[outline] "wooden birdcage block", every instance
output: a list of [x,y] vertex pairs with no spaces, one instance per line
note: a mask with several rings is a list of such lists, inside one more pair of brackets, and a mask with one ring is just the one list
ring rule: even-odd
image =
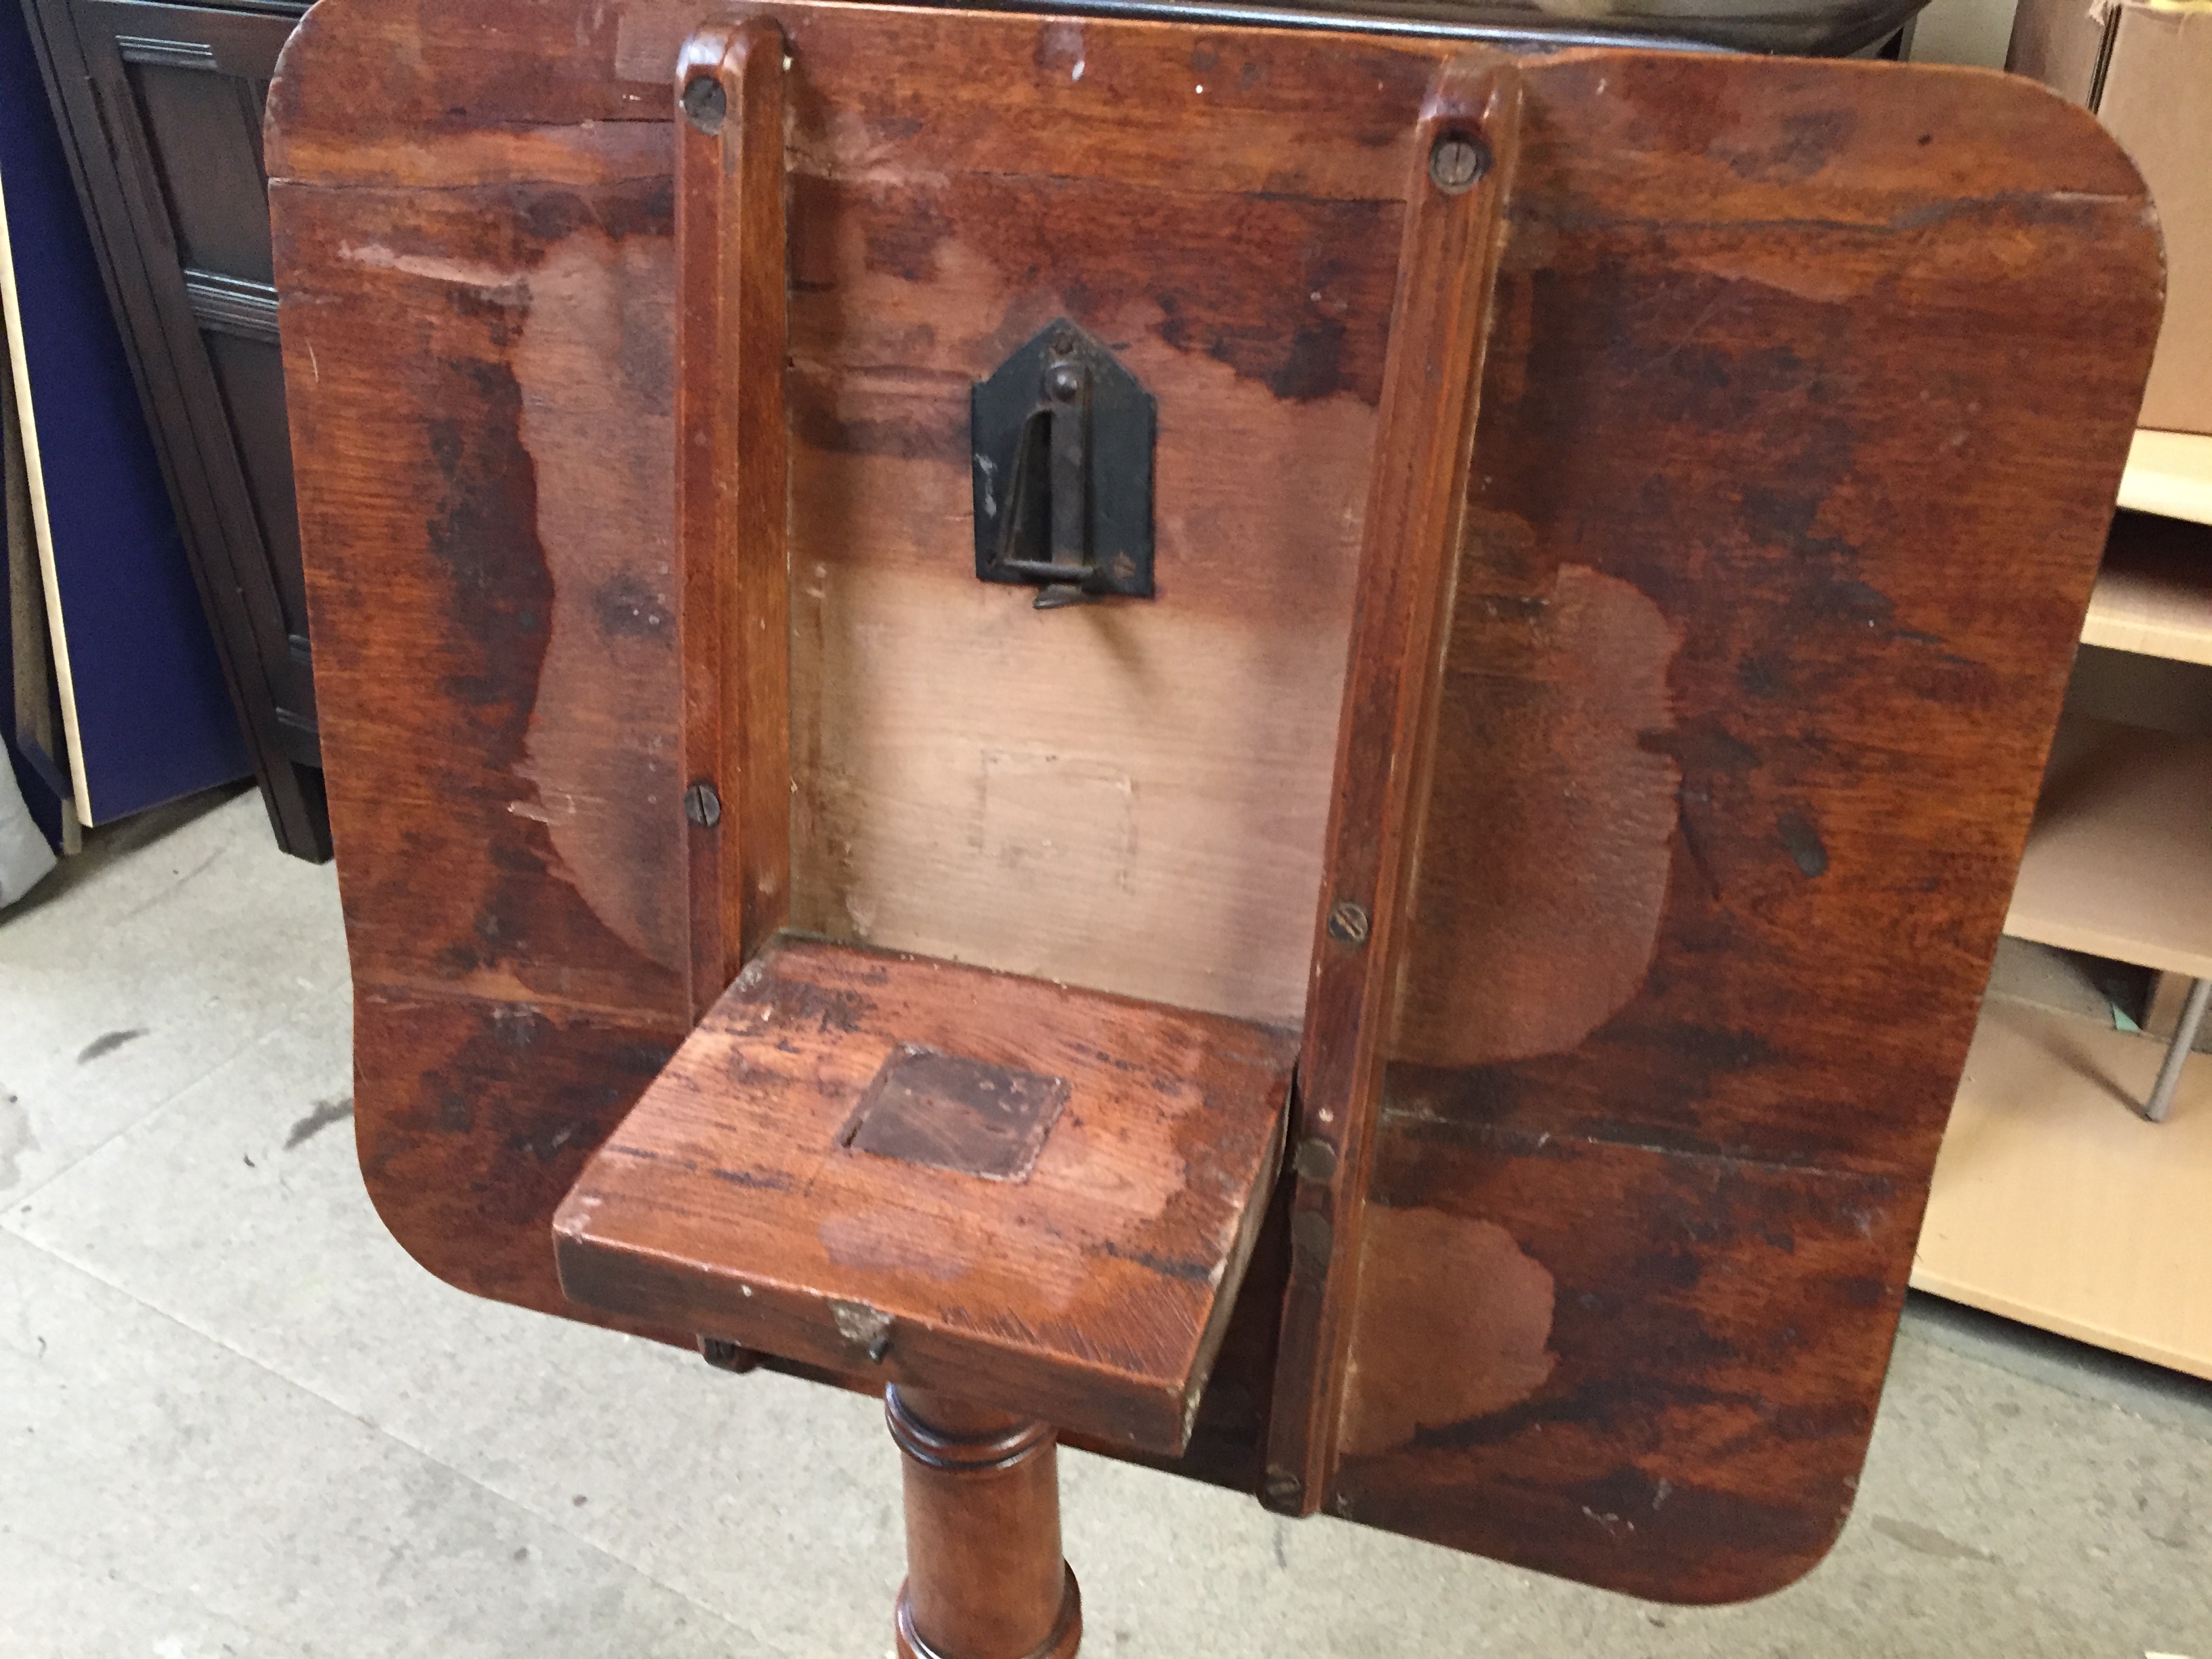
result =
[[797,940],[773,945],[747,967],[577,1180],[554,1222],[563,1284],[579,1301],[694,1329],[827,1370],[954,1394],[1157,1454],[1181,1453],[1275,1174],[1297,1034],[926,958]]

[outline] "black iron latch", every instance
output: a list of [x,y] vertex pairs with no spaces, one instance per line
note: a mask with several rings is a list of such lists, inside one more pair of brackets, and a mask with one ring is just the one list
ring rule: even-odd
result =
[[1036,608],[1048,609],[1111,595],[1148,598],[1153,593],[1152,493],[1156,402],[1100,342],[1064,317],[1030,340],[971,392],[976,576],[986,581],[1040,586]]

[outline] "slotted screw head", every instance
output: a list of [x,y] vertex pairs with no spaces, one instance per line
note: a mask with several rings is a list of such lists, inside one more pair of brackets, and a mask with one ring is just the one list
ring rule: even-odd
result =
[[1459,194],[1473,187],[1487,172],[1490,161],[1488,151],[1479,138],[1462,134],[1448,134],[1440,138],[1432,149],[1429,165],[1431,177],[1438,188],[1449,194]]
[[686,788],[683,799],[685,816],[694,824],[702,828],[714,828],[719,822],[722,809],[718,793],[711,783],[701,780]]
[[1364,944],[1368,937],[1370,925],[1368,911],[1356,902],[1346,900],[1339,902],[1331,909],[1326,927],[1330,936],[1340,943],[1355,946]]
[[1303,1180],[1325,1183],[1333,1178],[1337,1166],[1336,1152],[1329,1142],[1317,1136],[1310,1136],[1300,1143],[1294,1156],[1294,1169]]

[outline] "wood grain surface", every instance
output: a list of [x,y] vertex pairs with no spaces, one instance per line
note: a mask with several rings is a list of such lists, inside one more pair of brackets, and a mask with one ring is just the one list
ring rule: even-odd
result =
[[1299,1066],[1301,1183],[1291,1224],[1294,1251],[1278,1359],[1269,1481],[1274,1500],[1308,1514],[1321,1505],[1333,1463],[1357,1274],[1334,1270],[1338,1254],[1358,1261],[1391,1000],[1406,961],[1406,908],[1425,825],[1443,653],[1447,648],[1504,212],[1517,162],[1522,88],[1516,66],[1492,53],[1468,53],[1440,65],[1413,132],[1400,259],[1360,553],[1358,596],[1340,720],[1314,959]]
[[[2029,85],[1964,70],[1586,51],[1530,59],[1408,942],[1388,1053],[1343,1398],[1325,1501],[1336,1513],[1647,1595],[1714,1601],[1773,1589],[1816,1560],[1849,1508],[1931,1164],[2025,830],[2157,325],[2160,255],[2138,179],[2089,118]],[[1413,131],[1444,44],[1079,20],[788,5],[789,98],[794,921],[808,929],[1246,1018],[1295,1020],[1302,1006]],[[698,16],[666,0],[580,8],[495,0],[325,0],[280,66],[269,148],[287,365],[337,852],[361,1012],[357,1125],[372,1193],[411,1250],[468,1289],[557,1308],[547,1223],[560,1194],[689,1029],[674,571],[672,64]],[[967,384],[1062,313],[1105,340],[1159,400],[1158,599],[1044,614],[973,580],[964,428]],[[1279,1286],[1289,1249],[1279,1199],[1182,1468],[1259,1488]]]
[[933,1659],[943,1654],[984,1659],[1074,1659],[1082,1637],[1080,1594],[1075,1577],[1062,1558],[1054,1431],[1044,1424],[896,1385],[885,1390],[886,1419],[902,1455],[908,1572],[894,1613],[897,1659]]
[[[921,958],[797,940],[774,942],[748,966],[580,1175],[553,1220],[562,1285],[577,1303],[695,1330],[807,1364],[959,1396],[1155,1453],[1181,1453],[1263,1215],[1276,1167],[1297,1034]],[[976,1156],[978,1140],[1025,1080],[1050,1102],[1033,1151],[1011,1168]],[[902,1103],[909,1122],[934,1113],[935,1145],[868,1143],[867,1127]],[[939,1059],[916,1103],[883,1090],[923,1055]]]
[[689,1014],[702,1018],[746,961],[790,917],[791,866],[787,349],[784,38],[771,20],[756,17],[732,27],[703,29],[684,44],[672,78],[676,100],[696,102],[676,125],[677,357],[678,630],[684,675],[683,750],[690,911]]
[[[1410,958],[1383,1097],[1334,1511],[1650,1596],[1715,1601],[1772,1589],[1820,1559],[1848,1514],[1936,1151],[1966,1053],[2128,444],[2160,283],[2138,185],[2123,158],[2032,88],[1995,76],[1830,65],[1585,58],[1534,70],[1499,294]],[[1405,1377],[1456,1377],[1409,1399]]]

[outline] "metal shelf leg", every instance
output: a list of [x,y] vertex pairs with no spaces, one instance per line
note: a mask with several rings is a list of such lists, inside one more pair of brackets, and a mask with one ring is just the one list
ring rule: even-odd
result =
[[2195,979],[2178,1022],[2174,1034],[2156,1081],[2144,1108],[2144,1117],[2154,1122],[2162,1122],[2166,1117],[2185,1065],[2192,1049],[2212,995],[2212,978]]

